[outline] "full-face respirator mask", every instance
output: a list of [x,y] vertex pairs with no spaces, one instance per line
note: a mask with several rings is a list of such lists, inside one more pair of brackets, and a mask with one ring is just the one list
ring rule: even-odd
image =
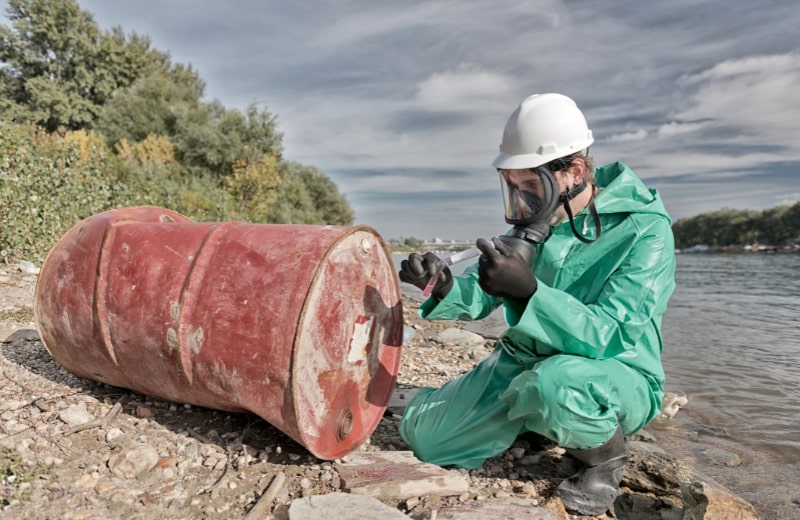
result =
[[[529,265],[533,265],[536,253],[536,244],[542,243],[549,237],[552,218],[559,205],[563,203],[575,236],[582,241],[587,243],[597,239],[588,239],[576,231],[568,202],[584,191],[588,185],[584,182],[568,191],[561,193],[554,173],[569,166],[569,158],[553,160],[545,165],[523,170],[510,170],[498,169],[505,208],[505,221],[513,227],[509,234],[496,237],[505,245],[518,252]],[[590,207],[599,233],[599,224],[592,200]]]

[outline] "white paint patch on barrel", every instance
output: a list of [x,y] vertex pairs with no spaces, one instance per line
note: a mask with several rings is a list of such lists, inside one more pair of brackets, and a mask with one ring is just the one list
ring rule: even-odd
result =
[[354,329],[347,358],[347,362],[354,363],[366,359],[369,345],[371,332],[375,318],[373,315],[363,323],[355,323]]

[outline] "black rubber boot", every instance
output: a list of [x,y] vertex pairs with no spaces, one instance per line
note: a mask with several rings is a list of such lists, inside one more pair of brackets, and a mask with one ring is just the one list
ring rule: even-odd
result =
[[585,515],[597,516],[610,509],[618,495],[620,482],[628,459],[628,452],[627,443],[619,427],[610,440],[598,447],[584,450],[566,450],[568,454],[583,464],[583,468],[576,474],[562,481],[555,491],[555,495],[561,499],[566,509]]

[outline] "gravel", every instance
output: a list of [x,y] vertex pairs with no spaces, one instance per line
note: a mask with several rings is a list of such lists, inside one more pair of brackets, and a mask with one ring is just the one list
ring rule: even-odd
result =
[[[245,517],[267,491],[275,498],[274,506],[265,508],[276,518],[286,518],[287,505],[295,498],[341,490],[336,462],[317,459],[290,438],[254,415],[231,413],[158,400],[121,388],[74,377],[53,360],[36,334],[32,306],[36,277],[10,268],[0,269],[0,485],[0,517],[77,519],[142,518],[224,519]],[[541,505],[564,474],[558,463],[562,451],[554,446],[541,446],[533,439],[520,439],[510,450],[473,471],[463,471],[470,484],[469,492],[459,497],[442,498],[416,497],[396,507],[413,518],[431,518],[439,507],[453,504],[497,498]],[[398,378],[399,392],[423,386],[438,386],[468,370],[490,353],[495,340],[461,343],[441,342],[451,334],[438,335],[458,323],[421,321],[416,312],[419,301],[404,296],[406,334],[411,337],[405,346]],[[408,450],[396,432],[400,416],[389,410],[361,451]],[[279,474],[284,481],[269,489]]]

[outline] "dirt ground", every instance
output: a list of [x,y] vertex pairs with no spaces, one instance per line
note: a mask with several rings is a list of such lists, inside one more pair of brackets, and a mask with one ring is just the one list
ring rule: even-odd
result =
[[[167,518],[203,519],[252,518],[287,518],[288,503],[297,498],[341,489],[336,461],[322,460],[255,415],[230,413],[158,400],[128,390],[74,377],[55,362],[39,340],[32,313],[36,275],[24,275],[14,265],[0,269],[0,518],[50,519]],[[540,458],[536,479],[518,461],[530,459],[543,448],[521,439],[511,450],[477,470],[465,473],[471,488],[463,496],[432,500],[421,497],[397,505],[399,510],[417,519],[436,517],[436,509],[452,504],[496,498],[525,500],[528,504],[543,504],[558,481],[557,452]],[[416,302],[405,302],[405,327],[415,335],[405,346],[398,381],[399,390],[439,385],[477,364],[483,348],[488,355],[492,340],[480,347],[462,351],[431,341],[432,333],[454,325],[421,321],[416,314]],[[362,450],[407,450],[397,433],[399,416],[388,411]],[[262,503],[274,495],[269,504]]]

